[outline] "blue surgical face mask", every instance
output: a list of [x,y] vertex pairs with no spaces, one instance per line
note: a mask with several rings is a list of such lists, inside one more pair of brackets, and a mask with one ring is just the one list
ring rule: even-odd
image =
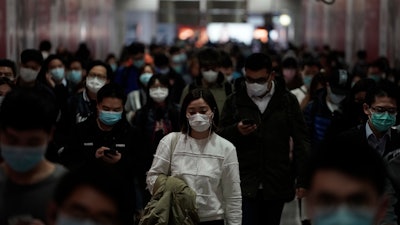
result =
[[67,77],[71,82],[75,83],[75,84],[80,82],[82,79],[82,72],[79,70],[72,70],[68,73],[68,77]]
[[58,216],[55,224],[58,225],[103,225],[105,224],[101,224],[89,219],[84,219],[76,218],[62,214],[59,214]]
[[34,146],[36,147],[15,146],[0,144],[1,154],[5,161],[7,165],[11,167],[12,170],[22,173],[27,172],[31,170],[36,166],[44,159],[44,155],[48,145]]
[[368,77],[369,78],[375,81],[375,82],[379,82],[381,80],[381,76],[378,74],[369,74]]
[[161,68],[156,68],[156,71],[160,74],[165,75],[169,73],[170,71],[170,70],[167,66],[166,68],[160,69]]
[[303,78],[303,82],[306,87],[309,88],[310,88],[310,87],[313,77],[312,75],[305,75]]
[[115,72],[117,69],[117,65],[115,64],[110,64],[110,66],[113,72]]
[[384,132],[388,130],[393,126],[395,125],[396,119],[396,115],[394,114],[389,114],[388,112],[380,113],[372,112],[371,118],[370,119],[373,126],[380,132]]
[[65,72],[64,68],[55,68],[51,70],[50,73],[52,75],[53,79],[59,81],[63,79],[64,78],[64,74]]
[[140,75],[139,79],[142,84],[146,86],[147,86],[148,83],[150,79],[153,75],[152,73],[144,73]]
[[121,112],[107,111],[101,110],[99,113],[99,120],[104,124],[110,126],[114,125],[119,121],[121,120],[122,116],[122,110]]
[[144,66],[145,62],[143,59],[141,60],[134,60],[133,64],[136,68],[140,68]]
[[319,212],[317,214],[313,220],[313,225],[374,225],[374,211],[369,209],[363,208],[352,208],[345,206],[341,206],[336,209]]

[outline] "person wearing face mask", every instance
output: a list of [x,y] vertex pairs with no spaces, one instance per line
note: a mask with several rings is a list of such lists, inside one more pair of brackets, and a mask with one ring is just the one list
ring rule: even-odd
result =
[[134,42],[128,46],[124,47],[119,58],[120,58],[121,62],[120,66],[115,72],[114,82],[120,85],[124,88],[126,95],[135,90],[139,90],[139,81],[138,79],[140,74],[139,71],[145,64],[145,44],[137,42]]
[[185,95],[192,90],[200,87],[209,89],[215,98],[218,106],[219,112],[221,112],[224,103],[228,95],[232,93],[233,89],[233,85],[227,80],[222,72],[220,72],[221,68],[221,58],[220,54],[216,49],[212,48],[204,48],[197,53],[199,64],[199,76],[195,78],[192,83],[186,86],[182,93],[181,104]]
[[[131,123],[133,127],[144,132],[145,140],[150,149],[145,154],[145,168],[150,168],[155,152],[160,141],[163,137],[171,132],[175,132],[179,131],[179,106],[172,102],[169,95],[170,86],[168,78],[159,74],[151,76],[146,89],[147,101],[145,105],[135,113]],[[146,191],[143,195],[144,203],[147,203],[150,198],[150,196]],[[142,180],[145,185],[144,178],[143,180]]]
[[344,131],[348,128],[346,124],[341,123],[343,116],[343,106],[346,96],[350,93],[351,85],[351,78],[346,70],[338,69],[331,70],[331,75],[328,79],[325,87],[319,90],[315,98],[307,104],[304,110],[304,117],[308,128],[311,141],[311,150],[316,150],[323,140]]
[[9,79],[4,77],[0,77],[0,107],[4,99],[6,94],[12,90],[15,86]]
[[92,115],[96,113],[97,97],[97,93],[101,87],[110,82],[112,75],[112,70],[110,66],[105,63],[101,61],[93,61],[87,65],[87,75],[85,81],[85,89],[81,92],[74,95],[68,100],[68,113],[67,115],[70,122],[69,124],[74,124],[82,122]]
[[[134,199],[135,193],[134,181],[138,175],[144,174],[145,170],[143,167],[143,157],[138,156],[147,149],[143,140],[143,135],[137,130],[132,128],[126,120],[124,113],[124,105],[126,97],[122,87],[114,83],[110,83],[105,85],[98,91],[97,96],[96,113],[83,122],[76,125],[72,131],[69,139],[63,150],[60,154],[60,159],[61,163],[71,170],[87,164],[93,163],[107,166],[116,170],[126,179],[126,184],[131,192],[127,194],[127,198]],[[132,201],[132,205],[127,210],[134,214],[135,201]]]
[[155,72],[162,75],[166,76],[169,80],[171,86],[170,93],[169,92],[170,97],[175,104],[179,104],[179,102],[181,98],[182,92],[185,86],[185,82],[181,74],[174,70],[171,66],[170,60],[166,54],[164,53],[159,53],[154,55]]
[[68,91],[69,95],[74,95],[81,92],[85,89],[85,85],[86,73],[85,66],[82,60],[78,58],[74,58],[69,61],[68,61],[67,65],[66,78],[69,84],[69,89]]
[[65,168],[58,164],[55,164],[47,160],[45,156],[49,144],[53,137],[57,113],[57,108],[53,99],[45,92],[32,89],[22,89],[16,88],[7,94],[0,108],[0,148],[1,156],[4,160],[0,165],[0,224],[43,224],[46,220],[46,208],[50,201],[54,188],[62,174],[66,172]]
[[146,89],[147,91],[148,82],[155,72],[155,70],[153,66],[149,64],[145,64],[140,70],[139,83],[140,88],[137,90],[131,91],[127,96],[127,100],[125,106],[125,108],[127,119],[131,124],[132,119],[138,109],[139,110],[144,105],[146,104],[147,100]]
[[309,216],[313,225],[366,225],[389,224],[398,224],[392,221],[385,223],[383,219],[387,212],[388,199],[386,193],[387,188],[386,171],[385,164],[374,149],[362,142],[357,141],[346,140],[338,138],[323,145],[315,154],[307,165],[307,183],[309,188],[307,206]]
[[[221,115],[219,134],[233,143],[237,149],[240,171],[243,202],[243,225],[249,225],[268,224],[279,225],[284,203],[293,199],[296,191],[299,198],[303,198],[305,190],[302,170],[309,153],[309,141],[306,135],[306,129],[303,117],[296,99],[286,88],[282,77],[275,77],[275,73],[272,69],[272,63],[270,57],[263,53],[254,53],[246,58],[244,79],[232,95],[228,96],[223,108]],[[291,149],[289,143],[289,138],[293,138],[293,158],[289,158]]]
[[320,66],[318,62],[314,57],[310,56],[305,56],[302,61],[301,66],[301,70],[302,86],[299,87],[292,90],[291,91],[296,97],[298,101],[302,108],[310,101],[313,99],[312,81],[314,77],[318,74],[320,70]]
[[[170,175],[184,181],[190,188],[196,192],[196,203],[198,216],[200,220],[199,225],[207,224],[219,225],[228,224],[232,225],[241,224],[242,218],[242,207],[240,183],[239,170],[239,165],[237,159],[236,150],[233,144],[215,133],[216,127],[218,123],[219,115],[216,102],[212,94],[208,89],[200,88],[192,90],[185,96],[180,114],[181,122],[181,132],[167,135],[160,141],[151,167],[147,174],[147,182],[148,190],[153,194],[158,175],[168,175],[171,167]],[[171,147],[171,143],[175,137],[176,146],[172,151]]]
[[293,90],[302,86],[302,78],[300,73],[299,72],[298,64],[297,59],[293,56],[290,55],[285,57],[284,58],[281,65],[282,67],[282,72],[281,72],[286,84],[286,86],[289,90]]
[[[397,155],[400,147],[400,134],[396,128],[396,118],[398,110],[399,90],[396,85],[388,81],[383,81],[378,84],[367,91],[363,105],[364,112],[368,119],[367,121],[359,125],[339,134],[338,138],[348,141],[352,140],[368,144],[376,152],[387,161]],[[388,214],[384,217],[388,224],[392,223],[391,218],[393,215],[393,205],[389,205]],[[400,188],[397,188],[397,198],[400,193]],[[390,179],[396,180],[395,177],[389,176]],[[400,216],[397,209],[397,217]]]

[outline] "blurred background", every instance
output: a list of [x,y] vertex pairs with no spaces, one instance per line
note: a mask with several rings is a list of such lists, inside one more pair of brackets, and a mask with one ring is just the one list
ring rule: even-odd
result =
[[86,43],[91,50],[93,57],[102,59],[109,53],[120,53],[122,46],[138,41],[148,44],[152,43],[170,45],[181,42],[183,46],[188,43],[199,47],[208,43],[237,42],[251,47],[252,51],[259,51],[263,44],[278,50],[287,48],[293,45],[310,50],[317,50],[327,45],[343,54],[343,58],[349,65],[359,49],[367,50],[369,60],[385,55],[393,65],[399,62],[400,46],[400,17],[396,16],[400,9],[400,1],[396,0],[253,0],[0,0],[0,58],[7,58],[17,61],[20,51],[27,48],[37,48],[41,40],[49,40],[53,47],[52,52],[61,49],[77,50],[80,43]]

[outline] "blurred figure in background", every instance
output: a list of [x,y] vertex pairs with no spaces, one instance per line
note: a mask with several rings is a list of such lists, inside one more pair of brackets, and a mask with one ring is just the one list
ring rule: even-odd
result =
[[52,45],[50,41],[48,40],[42,40],[39,45],[39,50],[41,53],[43,57],[43,59],[46,59],[51,53]]
[[67,64],[66,67],[67,69],[66,78],[69,82],[69,89],[68,91],[71,96],[81,92],[85,89],[86,70],[85,69],[86,65],[80,60],[76,58],[72,58]]
[[286,87],[290,90],[297,89],[295,88],[300,88],[303,83],[301,75],[299,71],[297,59],[292,56],[290,56],[283,59],[281,67],[282,67],[282,72],[281,72],[286,84]]
[[16,68],[16,63],[8,59],[0,59],[0,77],[4,77],[8,79],[12,82],[14,82],[17,75]]
[[151,78],[155,73],[155,71],[154,67],[149,64],[145,64],[140,70],[139,80],[139,84],[140,88],[141,89],[133,91],[128,94],[127,99],[125,106],[125,109],[128,122],[130,122],[131,123],[136,111],[142,108],[147,102],[147,94],[146,94],[148,87],[148,83]]

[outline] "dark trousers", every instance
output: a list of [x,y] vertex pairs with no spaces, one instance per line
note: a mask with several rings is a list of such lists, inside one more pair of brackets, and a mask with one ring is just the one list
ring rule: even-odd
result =
[[281,216],[285,202],[281,200],[263,200],[262,192],[263,191],[259,190],[256,198],[251,198],[243,197],[242,202],[242,211],[243,215],[242,220],[243,221],[242,225],[279,225],[280,223]]
[[202,222],[198,224],[200,225],[224,225],[224,220],[214,220],[216,221],[212,221]]

